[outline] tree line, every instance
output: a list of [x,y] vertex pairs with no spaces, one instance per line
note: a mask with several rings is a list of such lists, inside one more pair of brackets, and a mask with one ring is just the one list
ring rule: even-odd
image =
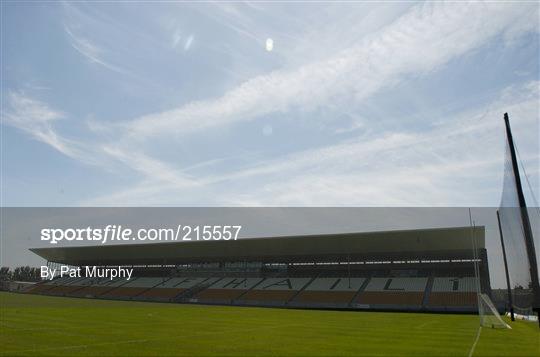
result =
[[27,266],[20,266],[22,267],[17,267],[13,270],[8,267],[0,267],[0,282],[18,281],[31,282],[37,282],[41,280],[41,273],[39,268]]

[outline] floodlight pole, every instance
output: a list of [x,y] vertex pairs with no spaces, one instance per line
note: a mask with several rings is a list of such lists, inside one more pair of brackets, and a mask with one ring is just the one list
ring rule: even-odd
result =
[[515,321],[513,302],[513,300],[511,290],[508,267],[507,263],[507,259],[505,246],[501,224],[499,211],[497,209],[497,217],[501,243],[503,256],[504,265],[506,278],[507,288],[508,300],[510,308],[511,320],[511,321]]
[[540,290],[537,261],[532,232],[525,199],[522,188],[515,148],[511,131],[508,114],[506,112],[504,116],[506,131],[511,156],[514,175],[516,183],[517,192],[520,208],[521,217],[523,226],[526,247],[528,258],[534,298],[533,305],[533,310],[539,314],[538,322],[540,327]]

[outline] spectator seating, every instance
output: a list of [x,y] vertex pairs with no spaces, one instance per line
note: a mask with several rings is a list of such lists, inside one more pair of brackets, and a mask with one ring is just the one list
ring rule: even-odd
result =
[[282,305],[286,303],[291,299],[310,282],[311,278],[288,278],[267,278],[252,289],[247,292],[239,298],[240,302],[252,304],[252,303],[259,304]]
[[79,278],[61,277],[63,278],[58,278],[51,280],[41,281],[43,282],[38,283],[27,291],[27,292],[32,293],[43,293],[47,291],[51,290],[56,287],[59,286],[67,284]]
[[90,284],[95,279],[87,278],[73,278],[66,281],[58,282],[55,287],[49,290],[43,292],[44,294],[65,296],[72,292],[82,288]]
[[106,292],[99,297],[115,299],[128,299],[136,296],[154,287],[163,282],[167,278],[159,277],[140,277],[138,278],[133,278],[127,282],[123,279],[117,279],[119,280],[123,280],[124,284],[121,285]]
[[433,286],[428,301],[428,306],[438,307],[475,306],[477,305],[477,285],[476,277],[436,277],[433,282]]
[[293,299],[294,305],[306,304],[332,306],[339,306],[348,305],[366,280],[365,278],[353,278],[342,277],[338,278],[317,278],[311,282],[308,286]]
[[374,277],[370,278],[352,277],[291,277],[267,278],[234,274],[224,277],[216,277],[209,274],[205,277],[135,277],[128,281],[124,279],[74,278],[65,277],[39,283],[32,287],[28,292],[42,294],[78,297],[95,297],[109,299],[131,299],[168,302],[175,301],[228,304],[281,306],[286,305],[296,307],[406,309],[440,311],[474,311],[477,304],[477,280],[473,277],[435,277],[430,279],[426,277]]
[[196,294],[194,298],[201,302],[206,302],[227,303],[239,297],[247,291],[261,282],[264,278],[229,278],[231,277],[218,280],[206,289],[203,290]]
[[379,305],[410,306],[414,306],[421,307],[428,279],[423,277],[418,278],[404,277],[373,277],[369,282],[363,292],[361,292],[355,302],[362,305]]
[[138,295],[137,298],[146,300],[167,301],[172,299],[185,291],[203,283],[211,283],[219,278],[184,277],[176,277],[164,281],[151,289],[145,291]]
[[107,278],[98,278],[96,279],[92,279],[89,284],[82,287],[83,288],[72,290],[65,295],[76,297],[97,297],[127,282],[123,279],[112,280]]

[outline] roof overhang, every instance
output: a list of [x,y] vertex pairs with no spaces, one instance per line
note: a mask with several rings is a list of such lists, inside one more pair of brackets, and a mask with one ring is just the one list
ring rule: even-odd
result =
[[477,249],[485,249],[485,228],[481,226],[410,230],[404,230],[316,235],[246,238],[233,241],[201,241],[108,245],[74,247],[34,248],[30,250],[47,261],[77,266],[90,265],[154,265],[246,261],[271,262],[290,262],[333,261],[379,259],[412,259],[425,258],[438,259],[453,258],[466,259],[473,258],[473,236]]

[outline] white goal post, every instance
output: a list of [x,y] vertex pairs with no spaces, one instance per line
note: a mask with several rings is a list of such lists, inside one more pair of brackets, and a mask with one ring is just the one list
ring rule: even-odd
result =
[[488,295],[481,293],[478,296],[478,308],[480,319],[481,326],[485,327],[496,328],[501,328],[512,329],[508,324],[504,322]]

